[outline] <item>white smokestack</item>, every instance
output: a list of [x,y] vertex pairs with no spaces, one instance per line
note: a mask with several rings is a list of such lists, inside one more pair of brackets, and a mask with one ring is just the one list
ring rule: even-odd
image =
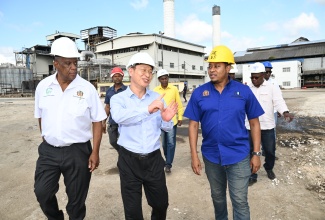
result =
[[218,45],[220,45],[221,40],[220,23],[220,7],[215,5],[212,9],[213,23],[213,44],[212,46],[214,47]]
[[170,37],[174,38],[175,36],[175,32],[174,15],[174,0],[163,0],[164,12],[164,35]]

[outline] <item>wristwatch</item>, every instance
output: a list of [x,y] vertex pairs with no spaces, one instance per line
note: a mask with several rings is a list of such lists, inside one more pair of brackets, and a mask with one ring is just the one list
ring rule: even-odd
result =
[[260,152],[252,152],[252,155],[261,156],[262,153]]

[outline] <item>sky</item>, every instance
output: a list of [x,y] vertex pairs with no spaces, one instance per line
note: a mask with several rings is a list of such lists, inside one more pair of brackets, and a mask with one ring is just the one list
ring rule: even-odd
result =
[[[312,41],[325,40],[325,0],[217,0],[175,0],[175,38],[204,46],[208,55],[212,49],[212,7],[216,5],[220,6],[221,44],[228,46],[233,52],[245,50],[249,48],[291,43],[300,37],[304,37]],[[163,30],[163,0],[95,0],[89,1],[58,0],[54,1],[34,0],[0,0],[0,63],[9,62],[15,64],[15,56],[14,52],[37,45],[47,45],[46,36],[53,34],[57,31],[71,33],[79,35],[81,30],[99,26],[109,26],[117,31],[117,37],[133,32],[139,32],[147,34],[158,33]],[[77,44],[80,50],[85,49],[83,43],[78,39]]]

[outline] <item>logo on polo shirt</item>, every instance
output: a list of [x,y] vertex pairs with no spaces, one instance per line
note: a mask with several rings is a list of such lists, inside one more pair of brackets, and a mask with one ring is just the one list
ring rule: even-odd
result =
[[209,92],[210,91],[206,90],[203,92],[203,96],[209,96]]
[[45,92],[44,98],[45,97],[50,96],[54,96],[54,94],[52,94],[53,90],[51,87],[48,87]]
[[83,96],[83,92],[81,91],[77,91],[77,96],[80,98],[84,97]]

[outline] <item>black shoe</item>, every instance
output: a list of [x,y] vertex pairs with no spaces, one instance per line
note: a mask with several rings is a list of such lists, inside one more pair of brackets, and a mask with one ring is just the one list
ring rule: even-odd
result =
[[249,181],[249,186],[251,186],[257,182],[257,179],[250,178]]
[[268,178],[271,180],[273,180],[277,177],[276,176],[272,170],[266,170]]
[[165,172],[167,173],[171,173],[171,167],[167,165],[165,167]]

